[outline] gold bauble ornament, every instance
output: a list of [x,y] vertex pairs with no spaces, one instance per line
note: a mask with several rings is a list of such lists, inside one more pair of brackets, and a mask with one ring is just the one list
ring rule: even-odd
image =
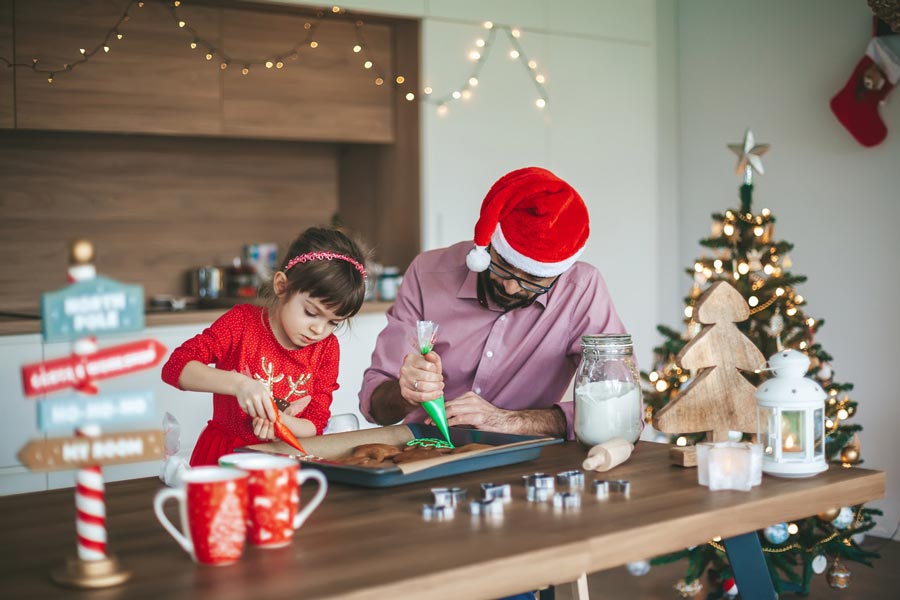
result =
[[674,587],[681,598],[692,598],[701,592],[703,586],[699,579],[695,579],[687,584],[683,578],[676,583]]
[[840,507],[834,507],[834,508],[818,513],[817,512],[817,517],[829,523],[835,519],[836,519],[840,512]]
[[859,460],[859,449],[853,446],[846,446],[841,451],[841,458],[842,462],[850,464],[856,464]]
[[83,239],[79,239],[72,242],[70,252],[70,260],[71,264],[88,264],[94,261],[94,246],[89,240]]
[[845,589],[849,587],[851,571],[838,560],[836,559],[826,575],[827,581],[831,588],[836,589]]

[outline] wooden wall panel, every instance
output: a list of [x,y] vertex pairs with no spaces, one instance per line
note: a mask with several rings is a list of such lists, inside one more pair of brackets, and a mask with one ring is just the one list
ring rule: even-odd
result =
[[297,233],[308,226],[329,223],[338,207],[336,148],[331,145],[288,142],[22,132],[0,132],[0,231],[0,310],[35,309],[40,293],[64,286],[68,241],[79,236],[95,241],[98,272],[115,279],[144,285],[147,296],[160,293],[185,294],[185,272],[195,266],[226,263],[241,254],[243,243],[275,241],[282,252]]
[[[393,76],[391,60],[392,31],[390,26],[366,23],[363,28],[367,44],[366,53],[353,53],[352,48],[358,42],[354,20],[325,17],[315,30],[316,49],[302,47],[295,58],[283,57],[284,69],[253,66],[247,76],[241,74],[241,64],[233,64],[223,74],[224,104],[224,130],[227,135],[353,142],[392,142],[394,138],[393,104],[395,93],[390,83]],[[231,9],[223,9],[223,36],[232,55],[277,59],[277,54],[306,40],[307,32],[303,25],[312,20],[302,15]],[[380,66],[380,73],[386,81],[382,86],[375,85],[376,69],[366,70],[362,64],[367,57]]]
[[340,153],[340,215],[348,226],[361,232],[365,238],[374,242],[374,259],[386,265],[396,265],[404,270],[421,249],[420,152],[419,103],[405,101],[405,91],[419,89],[419,59],[420,27],[418,22],[409,21],[396,24],[394,28],[393,53],[396,73],[405,75],[406,83],[394,96],[394,113],[396,117],[393,145],[380,146],[359,144],[342,146]]
[[[11,128],[15,127],[14,104],[14,72],[13,68],[7,68],[5,64],[0,63],[0,128]],[[13,35],[13,19],[14,5],[12,0],[0,0],[0,55],[13,62],[15,57]]]
[[[190,50],[190,36],[176,25],[166,8],[159,2],[146,2],[143,8],[131,7],[131,19],[122,25],[123,40],[111,39],[109,53],[100,52],[71,72],[58,74],[53,84],[48,84],[46,77],[19,68],[16,73],[17,123],[18,128],[88,131],[196,134],[220,134],[221,116],[218,62],[204,60],[202,50]],[[102,42],[106,33],[117,21],[127,3],[120,0],[92,0],[84,3],[67,0],[18,0],[15,4],[15,37],[19,60],[35,58],[50,66],[60,66],[80,58],[79,48],[91,48]],[[219,41],[219,9],[185,4],[179,14],[208,39]]]

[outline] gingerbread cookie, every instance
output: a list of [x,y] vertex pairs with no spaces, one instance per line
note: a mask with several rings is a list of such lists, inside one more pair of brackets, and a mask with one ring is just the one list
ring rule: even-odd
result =
[[475,443],[472,443],[457,447],[448,452],[452,455],[475,451],[480,450],[493,448],[493,446],[485,444]]
[[443,454],[440,450],[432,448],[409,448],[393,457],[392,461],[398,464],[433,458],[441,457]]
[[402,451],[398,448],[391,445],[380,443],[371,443],[358,446],[352,452],[352,457],[364,457],[372,460],[376,462],[380,462],[393,457]]

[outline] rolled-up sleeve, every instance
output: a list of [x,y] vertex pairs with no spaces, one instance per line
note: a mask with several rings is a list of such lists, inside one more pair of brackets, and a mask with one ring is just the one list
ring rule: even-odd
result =
[[423,317],[423,295],[415,259],[406,272],[395,302],[387,312],[387,325],[378,336],[370,365],[364,373],[362,386],[359,396],[359,406],[361,414],[370,422],[376,423],[371,414],[371,398],[375,389],[383,383],[390,380],[398,380],[399,372],[404,356],[414,349],[415,323]]

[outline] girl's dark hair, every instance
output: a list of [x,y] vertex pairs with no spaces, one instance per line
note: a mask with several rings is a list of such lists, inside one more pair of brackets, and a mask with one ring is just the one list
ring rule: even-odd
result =
[[[320,300],[337,315],[343,318],[350,318],[359,311],[364,300],[366,285],[364,277],[352,263],[339,259],[298,262],[286,272],[288,297],[301,291],[307,293],[313,298]],[[365,256],[359,245],[340,230],[320,227],[311,227],[300,234],[292,243],[279,265],[278,270],[284,271],[288,262],[293,258],[311,252],[329,252],[346,255],[365,266]],[[272,300],[273,293],[272,284],[263,288],[263,295]]]

